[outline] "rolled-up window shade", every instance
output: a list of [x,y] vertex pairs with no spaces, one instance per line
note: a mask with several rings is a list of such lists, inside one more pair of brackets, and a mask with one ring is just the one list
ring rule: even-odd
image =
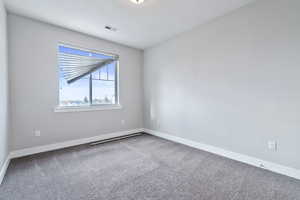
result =
[[118,59],[117,55],[111,58],[101,58],[84,56],[80,55],[70,54],[62,52],[59,52],[59,65],[64,77],[66,80],[68,84],[72,83],[91,73],[92,73],[103,67],[112,63],[118,60]]

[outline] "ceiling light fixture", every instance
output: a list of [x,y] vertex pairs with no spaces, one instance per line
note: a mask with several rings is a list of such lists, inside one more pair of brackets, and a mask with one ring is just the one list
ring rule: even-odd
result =
[[144,0],[129,0],[132,2],[136,4],[140,4],[144,2]]

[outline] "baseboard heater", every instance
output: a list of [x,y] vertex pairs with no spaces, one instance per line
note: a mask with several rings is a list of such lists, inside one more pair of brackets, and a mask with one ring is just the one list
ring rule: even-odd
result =
[[110,138],[111,139],[106,139],[91,143],[89,144],[92,146],[101,144],[111,142],[120,140],[133,137],[139,136],[145,133],[141,132],[140,133],[136,133],[122,136]]

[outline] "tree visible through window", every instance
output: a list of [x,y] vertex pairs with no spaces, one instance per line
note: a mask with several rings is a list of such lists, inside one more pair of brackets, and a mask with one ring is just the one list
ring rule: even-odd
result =
[[[109,55],[93,51],[85,50],[64,45],[59,45],[58,49],[59,75],[59,104],[64,107],[73,106],[103,105],[108,104],[118,104],[118,86],[117,88],[118,61],[115,55]],[[98,62],[109,60],[111,62],[106,62],[103,66],[94,68],[97,70],[91,70],[91,72],[83,73],[82,77],[77,77],[70,81],[69,79],[71,75],[80,73],[87,68],[98,63]],[[66,70],[70,69],[73,70],[67,74],[66,78]],[[73,69],[77,70],[75,73]]]

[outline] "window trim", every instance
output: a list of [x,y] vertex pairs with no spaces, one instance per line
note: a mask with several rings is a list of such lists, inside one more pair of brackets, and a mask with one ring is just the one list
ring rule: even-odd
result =
[[83,112],[96,111],[113,110],[118,110],[122,109],[122,105],[118,104],[107,104],[105,105],[96,105],[78,106],[57,106],[54,110],[54,112],[59,113],[77,112]]
[[[59,91],[59,85],[58,88],[58,103],[56,107],[54,108],[54,112],[60,113],[69,112],[79,112],[96,111],[109,110],[113,110],[122,109],[122,106],[120,102],[120,76],[119,72],[120,61],[116,61],[115,85],[115,104],[93,104],[78,106],[61,106],[59,102],[60,102]],[[103,54],[109,56],[119,56],[118,54],[110,53],[104,51],[92,49],[85,48],[78,45],[73,45],[63,42],[58,42],[56,47],[57,49],[57,59],[59,55],[58,47],[61,45],[66,47],[75,48],[80,50],[93,52]],[[60,77],[60,67],[57,60],[58,77],[58,81]]]

